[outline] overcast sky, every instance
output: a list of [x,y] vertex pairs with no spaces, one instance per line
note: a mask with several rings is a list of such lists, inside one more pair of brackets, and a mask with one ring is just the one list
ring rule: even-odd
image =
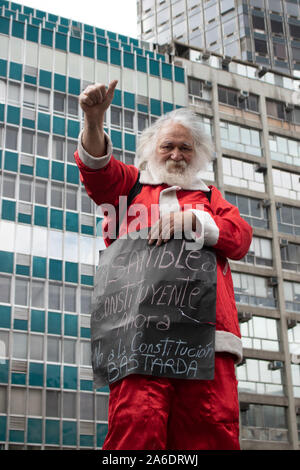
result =
[[35,8],[87,24],[132,37],[137,39],[137,29],[136,0],[51,0],[47,1],[37,0],[16,0],[16,3],[22,4],[30,7]]

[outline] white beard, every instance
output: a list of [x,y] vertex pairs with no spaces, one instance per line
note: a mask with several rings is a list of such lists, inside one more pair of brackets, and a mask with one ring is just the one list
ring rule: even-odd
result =
[[161,163],[157,162],[155,158],[151,158],[148,162],[148,167],[155,180],[160,181],[171,186],[179,186],[185,188],[190,188],[195,181],[195,176],[200,170],[199,166],[191,163],[188,164],[185,160],[183,160],[176,162],[170,159],[165,162]]

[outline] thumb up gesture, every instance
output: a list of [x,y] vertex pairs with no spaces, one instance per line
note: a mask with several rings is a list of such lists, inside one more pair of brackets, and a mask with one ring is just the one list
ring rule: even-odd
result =
[[98,83],[93,85],[89,85],[79,96],[79,102],[81,107],[85,114],[85,119],[90,123],[96,125],[103,121],[104,114],[110,105],[113,99],[116,86],[118,82],[117,80],[113,80],[109,85],[108,88],[103,84]]

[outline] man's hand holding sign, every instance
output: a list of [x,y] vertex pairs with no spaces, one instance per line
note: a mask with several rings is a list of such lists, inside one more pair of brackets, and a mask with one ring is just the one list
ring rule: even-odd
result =
[[[106,216],[103,223],[103,232],[113,222],[119,224],[119,237],[105,236],[106,249],[101,253],[95,283],[91,323],[92,360],[95,386],[110,385],[109,428],[103,449],[239,449],[239,412],[234,364],[242,361],[242,347],[230,269],[227,258],[240,259],[245,256],[251,243],[252,229],[240,216],[237,208],[226,201],[215,186],[207,186],[201,178],[201,173],[212,159],[212,142],[204,133],[200,119],[188,109],[178,109],[160,117],[139,136],[135,165],[127,165],[113,157],[112,143],[104,128],[104,116],[112,103],[117,83],[115,79],[107,87],[102,84],[90,85],[80,96],[80,104],[85,114],[84,128],[79,137],[78,150],[75,157],[86,191],[96,204],[111,209],[110,216]],[[120,211],[121,200],[127,198],[126,211]]]

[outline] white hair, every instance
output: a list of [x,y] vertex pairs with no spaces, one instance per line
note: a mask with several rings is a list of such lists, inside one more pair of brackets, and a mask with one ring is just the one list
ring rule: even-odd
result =
[[138,143],[136,155],[134,163],[137,168],[141,171],[145,169],[146,165],[155,154],[158,135],[164,125],[170,122],[176,122],[188,129],[192,136],[194,145],[197,163],[195,162],[199,171],[204,171],[209,163],[213,160],[214,151],[212,141],[209,135],[205,133],[202,122],[197,115],[187,108],[180,108],[163,115],[159,118],[149,127],[144,130],[140,136]]

